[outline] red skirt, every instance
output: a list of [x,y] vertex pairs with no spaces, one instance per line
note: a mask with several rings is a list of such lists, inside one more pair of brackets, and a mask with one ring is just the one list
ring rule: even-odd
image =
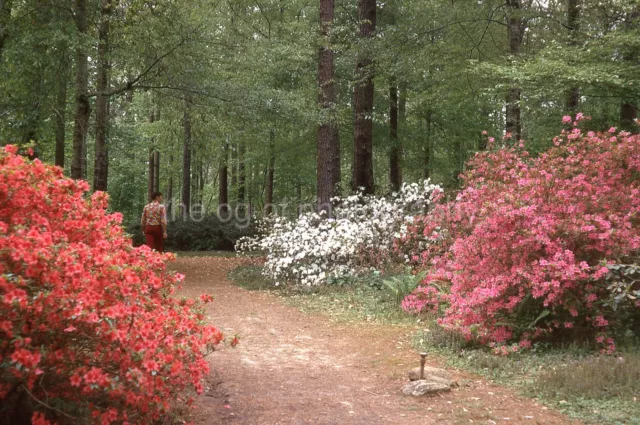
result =
[[145,228],[146,245],[155,250],[159,252],[163,252],[164,236],[163,229],[161,225],[147,225]]

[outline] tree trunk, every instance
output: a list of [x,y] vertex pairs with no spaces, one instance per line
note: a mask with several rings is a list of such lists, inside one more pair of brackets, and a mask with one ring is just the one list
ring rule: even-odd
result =
[[199,170],[197,170],[201,173],[198,175],[198,196],[199,196],[198,200],[202,205],[204,202],[204,190],[205,174],[204,163],[201,157],[200,160]]
[[160,191],[160,152],[156,150],[157,151],[154,151],[153,159],[154,165],[154,181],[153,183],[154,191]]
[[265,215],[271,215],[273,211],[274,178],[275,166],[275,131],[271,128],[269,136],[269,154],[267,174],[267,183],[265,201]]
[[245,201],[246,168],[245,165],[246,147],[245,143],[241,142],[239,145],[238,156],[238,202],[242,208]]
[[[373,74],[373,63],[369,49],[365,47],[365,52],[359,52],[356,68],[356,83],[354,89],[354,110],[355,114],[354,135],[354,149],[353,168],[352,191],[362,190],[364,194],[372,194],[374,190],[373,161],[373,122],[372,118],[373,112],[374,89]],[[376,23],[376,0],[358,0],[358,6],[360,26],[359,35],[363,40],[373,40]]]
[[[567,25],[570,31],[569,38],[569,45],[574,47],[577,43],[577,32],[579,28],[580,4],[580,0],[568,0],[567,21]],[[578,112],[580,96],[580,91],[578,86],[570,87],[567,93],[567,110],[574,114]]]
[[149,148],[148,163],[148,202],[151,202],[153,199],[153,193],[155,190],[154,186],[155,180],[155,169],[154,152],[153,148]]
[[[55,165],[64,168],[65,160],[65,149],[66,127],[67,92],[68,81],[66,77],[68,73],[63,71],[63,76],[58,82],[58,89],[56,97],[56,105],[54,111],[55,135]],[[66,71],[67,64],[63,64],[63,67]]]
[[237,183],[237,170],[238,172],[237,163],[238,156],[237,153],[237,145],[233,144],[230,144],[231,154],[231,182],[230,180],[232,190],[236,189]]
[[457,188],[459,188],[461,181],[460,176],[463,172],[465,156],[465,146],[463,141],[459,138],[455,138],[454,144],[455,154],[455,162],[453,179]]
[[218,196],[219,210],[220,213],[224,213],[228,212],[228,145],[225,141],[219,170],[219,192]]
[[75,84],[75,110],[73,140],[73,154],[71,172],[71,177],[75,179],[80,179],[85,178],[86,170],[86,150],[85,146],[89,113],[89,102],[87,94],[88,82],[88,58],[84,42],[84,37],[87,33],[88,26],[87,21],[87,0],[76,0],[74,9],[77,31],[80,38],[76,47],[76,54],[75,63],[76,67]]
[[297,203],[298,209],[297,207],[296,215],[299,217],[302,213],[302,185],[301,180],[299,176],[297,176],[295,186],[296,197]]
[[431,178],[431,162],[432,140],[432,116],[433,114],[431,110],[428,110],[426,115],[425,122],[425,143],[423,153],[424,153],[423,160],[423,165],[424,179],[428,179]]
[[389,92],[389,99],[390,133],[390,154],[389,158],[390,164],[390,171],[389,178],[391,187],[393,191],[399,191],[401,186],[400,165],[400,157],[398,139],[398,88],[396,84],[395,78],[392,78],[390,83]]
[[99,29],[99,39],[97,61],[97,88],[98,94],[96,100],[96,133],[95,152],[94,175],[94,191],[106,191],[108,182],[108,163],[107,140],[108,105],[109,97],[106,93],[109,88],[109,62],[107,57],[109,49],[110,16],[112,9],[111,0],[101,0],[101,13]]
[[183,171],[182,204],[182,213],[184,218],[190,212],[191,194],[191,156],[192,134],[191,123],[190,104],[190,100],[188,97],[185,101],[185,105],[183,121],[184,134],[183,151]]
[[0,59],[2,56],[3,49],[8,36],[8,30],[7,28],[10,22],[13,2],[13,0],[0,0]]
[[[89,181],[88,180],[88,168],[87,164],[88,152],[88,146],[87,141],[88,135],[88,131],[85,131],[83,140],[82,145],[82,156],[81,161],[82,179]],[[84,118],[85,119],[84,124],[84,128],[87,129],[89,128],[90,111],[88,111]]]
[[335,10],[334,0],[320,0],[320,40],[321,44],[318,55],[318,103],[321,109],[322,121],[318,128],[317,135],[317,199],[318,209],[328,211],[331,198],[335,196],[341,180],[340,148],[339,133],[337,125],[336,108],[336,101],[334,53],[331,47],[331,28],[333,23]]
[[[525,22],[522,13],[521,0],[507,0],[506,5],[508,6],[507,15],[507,31],[509,43],[509,53],[515,61],[520,54],[525,30]],[[521,123],[521,109],[520,105],[521,95],[521,91],[516,82],[512,82],[512,86],[508,90],[506,98],[506,125],[505,127],[506,133],[511,134],[515,140],[520,140],[522,136]]]
[[397,140],[398,146],[398,154],[399,158],[398,163],[398,172],[400,184],[400,188],[402,186],[403,178],[403,161],[404,155],[403,138],[407,128],[406,111],[408,89],[406,81],[401,81],[398,87],[398,136]]
[[634,132],[638,132],[638,127],[635,122],[638,116],[638,108],[633,104],[628,102],[624,102],[621,104],[620,115],[620,125],[621,129],[628,131]]
[[169,160],[169,177],[168,181],[166,194],[167,214],[168,217],[172,217],[173,207],[173,154],[171,154]]
[[[620,125],[621,129],[635,133],[639,132],[640,128],[636,122],[638,115],[638,106],[635,100],[627,99],[623,97],[620,109]],[[629,11],[626,16],[625,30],[630,31],[634,30],[632,24],[640,19],[640,10],[636,3]],[[634,49],[624,54],[623,61],[638,64],[638,49]]]

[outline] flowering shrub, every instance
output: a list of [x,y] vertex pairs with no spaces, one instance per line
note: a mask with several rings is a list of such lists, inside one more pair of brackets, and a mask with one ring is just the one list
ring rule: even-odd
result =
[[330,279],[358,273],[359,268],[369,265],[372,258],[377,258],[376,252],[392,253],[394,238],[400,237],[404,223],[416,214],[424,214],[429,206],[441,192],[440,188],[427,181],[404,185],[400,191],[387,198],[383,197],[356,195],[342,199],[338,198],[333,200],[335,206],[331,215],[312,213],[302,214],[295,222],[282,217],[272,218],[262,230],[263,236],[256,238],[242,238],[235,247],[240,251],[267,251],[267,258],[264,268],[264,273],[278,284],[282,282],[294,282],[306,285],[316,285],[325,283]]
[[181,392],[190,388],[202,391],[202,378],[210,370],[204,357],[223,337],[217,329],[204,325],[204,316],[196,310],[194,300],[175,300],[170,295],[180,278],[165,270],[165,261],[172,257],[150,251],[147,247],[134,249],[120,226],[121,215],[106,213],[107,195],[100,192],[85,200],[86,183],[65,178],[60,169],[18,156],[14,147],[8,146],[0,156],[0,414],[9,418],[27,405],[33,424],[71,423],[122,424],[149,424],[161,418],[169,418],[176,407],[189,401]]
[[[454,201],[437,207],[434,213],[421,219],[410,230],[438,242],[427,247],[421,258],[430,270],[421,287],[404,300],[405,310],[416,312],[435,309],[438,303],[446,303],[447,309],[439,323],[449,329],[459,331],[467,338],[494,345],[502,353],[529,346],[534,338],[579,332],[591,334],[611,352],[616,348],[606,331],[617,318],[605,304],[610,294],[604,277],[610,271],[605,265],[625,258],[640,250],[640,137],[612,129],[605,133],[584,132],[573,126],[554,138],[554,147],[535,159],[530,157],[521,145],[478,154],[471,161],[464,179],[465,187]],[[515,339],[518,343],[507,347]]]

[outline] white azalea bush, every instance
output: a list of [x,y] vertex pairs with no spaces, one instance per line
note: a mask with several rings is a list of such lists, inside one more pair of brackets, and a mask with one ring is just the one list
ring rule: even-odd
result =
[[242,252],[264,251],[267,257],[263,273],[278,285],[285,282],[297,283],[310,286],[323,284],[332,279],[357,274],[372,265],[372,252],[388,258],[397,255],[393,248],[395,240],[401,238],[405,224],[417,215],[424,215],[442,191],[440,187],[427,180],[418,183],[404,184],[400,191],[388,197],[364,196],[360,194],[332,200],[334,206],[332,214],[320,213],[306,213],[294,220],[281,217],[267,218],[261,224],[261,237],[239,239],[235,250]]

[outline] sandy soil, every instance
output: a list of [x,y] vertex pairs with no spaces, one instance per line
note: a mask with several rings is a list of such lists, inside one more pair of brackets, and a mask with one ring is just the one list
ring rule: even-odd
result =
[[[231,424],[261,425],[290,424],[408,424],[517,424],[542,425],[579,424],[531,400],[517,396],[510,390],[494,385],[474,376],[452,370],[453,376],[465,383],[451,393],[421,398],[406,397],[401,392],[409,369],[419,365],[419,357],[409,344],[410,329],[366,323],[347,324],[334,322],[323,316],[305,314],[294,308],[283,305],[275,296],[264,292],[243,290],[227,282],[226,274],[241,263],[241,259],[218,257],[184,257],[173,266],[187,277],[182,294],[194,297],[204,293],[212,294],[216,300],[207,309],[211,322],[228,335],[240,334],[241,342],[235,349],[223,347],[210,357],[213,372],[208,380],[206,394],[199,398],[193,419],[198,425]],[[430,359],[429,364],[438,367],[437,359]]]

